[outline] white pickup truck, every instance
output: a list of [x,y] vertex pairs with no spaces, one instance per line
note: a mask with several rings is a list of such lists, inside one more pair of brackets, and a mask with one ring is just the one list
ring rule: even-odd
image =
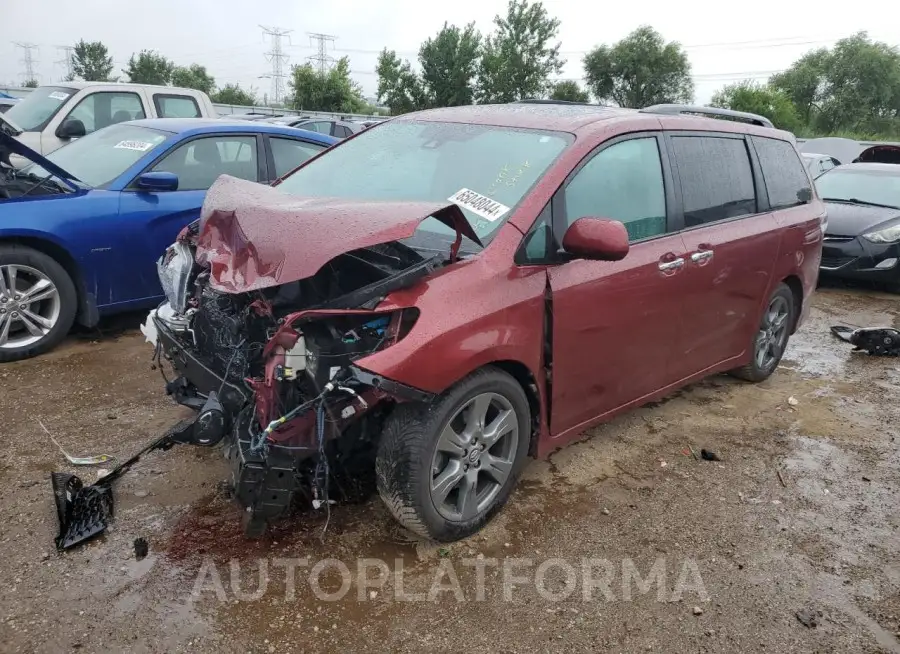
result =
[[205,93],[193,89],[126,83],[92,82],[63,82],[58,84],[38,87],[4,113],[4,118],[22,130],[19,140],[43,155],[47,155],[70,141],[112,124],[136,119],[158,117],[168,118],[218,117],[210,99]]

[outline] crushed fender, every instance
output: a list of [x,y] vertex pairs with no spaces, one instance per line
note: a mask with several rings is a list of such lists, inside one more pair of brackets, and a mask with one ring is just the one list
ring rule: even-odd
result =
[[855,346],[853,351],[866,351],[869,355],[884,356],[900,356],[900,331],[890,328],[860,328],[854,329],[843,326],[831,326],[831,332],[838,338]]

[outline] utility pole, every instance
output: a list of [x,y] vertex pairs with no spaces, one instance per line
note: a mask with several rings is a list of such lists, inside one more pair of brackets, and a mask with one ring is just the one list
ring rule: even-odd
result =
[[285,75],[283,69],[283,65],[288,61],[289,56],[283,52],[282,43],[282,37],[288,36],[292,30],[285,30],[278,28],[267,27],[260,25],[264,35],[271,36],[272,48],[270,52],[265,53],[266,60],[272,64],[272,73],[268,76],[272,81],[272,92],[275,104],[282,104],[284,97],[284,81]]
[[32,50],[38,50],[38,45],[32,43],[16,42],[13,44],[24,51],[23,58],[19,61],[24,67],[24,71],[19,75],[24,79],[24,83],[29,83],[37,81],[34,68],[37,62],[33,57]]
[[54,63],[64,65],[66,70],[66,81],[70,81],[74,79],[73,54],[74,50],[74,46],[57,46],[57,49],[63,52],[64,58],[57,61]]
[[327,54],[327,42],[333,43],[336,37],[331,35],[319,33],[307,33],[310,38],[310,42],[316,42],[317,46],[317,53],[306,58],[317,63],[319,74],[324,75],[328,65],[334,62],[334,58]]

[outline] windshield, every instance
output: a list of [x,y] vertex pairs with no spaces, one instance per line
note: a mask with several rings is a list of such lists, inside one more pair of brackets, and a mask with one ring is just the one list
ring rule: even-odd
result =
[[[467,124],[394,121],[366,131],[312,161],[285,179],[278,187],[283,192],[305,196],[368,200],[455,202],[460,206],[482,241],[487,240],[504,222],[533,185],[572,140],[569,134]],[[431,218],[421,226],[430,231],[453,234],[452,230]]]
[[23,99],[11,107],[5,114],[14,124],[24,131],[41,131],[54,116],[69,97],[77,91],[74,89],[61,87],[43,86],[33,90]]
[[900,166],[896,172],[854,170],[846,168],[836,168],[818,178],[815,183],[820,197],[824,200],[858,200],[865,202],[896,207],[900,207]]
[[[78,139],[46,156],[46,158],[74,176],[80,181],[92,187],[100,187],[113,181],[146,154],[170,137],[169,133],[135,125],[123,124],[115,124]],[[23,171],[43,177],[49,174],[41,166],[34,164]]]

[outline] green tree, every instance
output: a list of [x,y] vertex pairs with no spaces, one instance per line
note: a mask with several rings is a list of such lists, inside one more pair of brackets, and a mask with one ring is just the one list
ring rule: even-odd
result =
[[770,78],[769,85],[773,88],[784,92],[794,104],[803,123],[807,125],[812,123],[814,112],[818,109],[825,81],[826,69],[829,63],[830,53],[826,47],[806,54],[799,59],[787,70]]
[[31,80],[26,80],[23,84],[23,88],[36,88],[39,86],[39,82],[35,79],[29,79]]
[[770,85],[785,92],[797,106],[802,118],[814,132],[829,133],[842,131],[869,134],[897,134],[900,130],[900,53],[898,49],[881,42],[873,42],[864,31],[839,40],[831,50],[821,49],[803,56],[787,70],[771,78]]
[[179,87],[195,89],[210,94],[215,90],[215,80],[207,71],[205,67],[197,64],[192,64],[187,67],[175,67],[171,76],[171,85]]
[[155,51],[149,50],[142,50],[138,55],[133,54],[130,58],[128,64],[122,71],[128,76],[130,82],[145,84],[166,85],[170,83],[175,68],[175,64]]
[[641,26],[613,46],[601,45],[595,48],[584,57],[584,65],[588,87],[601,102],[611,101],[621,107],[640,108],[661,103],[690,103],[693,99],[694,86],[691,76],[691,65],[685,52],[678,42],[666,43],[661,35],[649,26]]
[[556,39],[560,23],[558,19],[551,18],[541,2],[530,3],[526,0],[509,0],[506,17],[498,15],[494,19],[495,31],[485,39],[482,55],[479,66],[477,99],[481,102],[506,103],[523,99],[544,97],[551,86],[550,76],[560,73],[565,62],[559,55],[560,44],[549,45]]
[[481,47],[481,36],[472,22],[461,29],[456,26],[450,26],[445,22],[443,27],[434,38],[430,38],[423,43],[419,51],[419,62],[422,69],[421,79],[430,106],[439,107],[468,105],[473,103],[475,95],[475,80]]
[[408,61],[401,60],[394,51],[385,48],[379,55],[376,70],[378,81],[377,96],[379,101],[383,103],[390,109],[391,115],[397,115],[426,108],[428,104],[424,87],[421,80],[412,70]]
[[550,93],[550,98],[556,100],[586,103],[590,101],[590,97],[589,93],[581,88],[575,80],[564,80],[554,84]]
[[348,113],[358,113],[367,105],[362,97],[361,87],[350,78],[350,69],[349,58],[343,57],[332,67],[323,74],[309,64],[292,67],[290,85],[292,89],[291,104],[295,109]]
[[776,127],[794,132],[798,130],[802,124],[796,108],[790,98],[783,92],[777,89],[751,81],[746,81],[725,86],[713,95],[711,106],[758,114],[769,118]]
[[241,88],[239,84],[226,84],[224,87],[210,94],[211,98],[214,103],[227,104],[243,106],[255,106],[257,103],[257,99],[253,90],[245,90]]
[[107,47],[101,41],[87,42],[82,39],[74,46],[72,57],[72,66],[75,77],[88,81],[109,81],[113,68],[113,58],[109,55]]

